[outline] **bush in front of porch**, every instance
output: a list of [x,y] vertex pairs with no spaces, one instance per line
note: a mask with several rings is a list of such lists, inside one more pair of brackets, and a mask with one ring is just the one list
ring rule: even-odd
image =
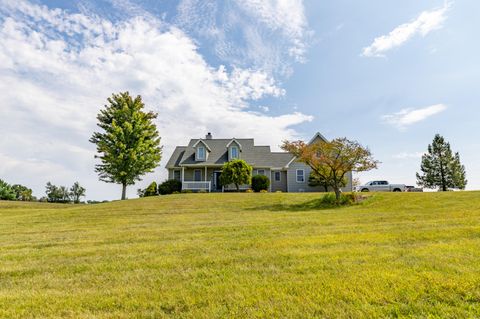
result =
[[267,176],[263,175],[256,175],[252,177],[252,187],[253,191],[258,192],[262,191],[263,190],[267,191],[269,189],[270,181]]
[[166,195],[171,194],[175,192],[181,192],[182,190],[182,184],[180,181],[171,179],[173,180],[168,180],[164,182],[158,186],[158,193],[161,195]]

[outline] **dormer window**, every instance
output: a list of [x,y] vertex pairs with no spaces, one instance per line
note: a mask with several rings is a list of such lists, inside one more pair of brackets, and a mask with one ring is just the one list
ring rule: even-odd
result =
[[232,146],[230,150],[231,154],[230,155],[230,159],[237,159],[239,158],[238,153],[239,155],[238,151],[238,147],[236,146]]
[[242,145],[234,138],[226,145],[227,149],[228,160],[230,161],[235,159],[239,159],[240,158],[240,154],[242,151]]
[[204,141],[200,139],[193,145],[193,147],[195,151],[194,153],[195,161],[206,161],[211,150],[207,143]]
[[205,154],[206,154],[205,149],[206,148],[202,146],[198,146],[197,149],[197,155],[196,153],[197,160],[204,160],[206,159]]

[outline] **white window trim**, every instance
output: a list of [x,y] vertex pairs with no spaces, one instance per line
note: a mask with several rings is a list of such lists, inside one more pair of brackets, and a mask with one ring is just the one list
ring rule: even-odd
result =
[[[281,182],[281,171],[274,171],[274,181],[277,182]],[[276,177],[276,174],[278,173],[279,178],[277,181]]]
[[[299,183],[305,183],[305,170],[303,169],[297,169],[296,172],[296,182]],[[298,173],[299,171],[303,171],[302,172],[303,181],[299,181],[298,178],[299,177]]]
[[202,169],[196,169],[195,168],[193,177],[194,181],[197,181],[196,178],[196,172],[199,171],[200,173],[200,179],[198,181],[202,181]]
[[173,172],[173,178],[175,181],[175,173],[178,172],[179,174],[179,179],[177,180],[181,181],[181,170],[177,169],[174,169]]
[[[199,146],[197,147],[196,156],[197,160],[205,160],[206,158],[206,148],[203,146]],[[203,157],[200,157],[199,154],[200,153],[200,149],[203,149]]]
[[[231,146],[230,149],[230,159],[239,159],[239,148],[236,146]],[[234,147],[236,150],[236,155],[238,156],[234,157],[233,156],[233,151]]]
[[[266,173],[266,170],[264,169],[257,169],[257,175],[264,175],[265,177]],[[264,173],[260,174],[260,172],[261,171]]]

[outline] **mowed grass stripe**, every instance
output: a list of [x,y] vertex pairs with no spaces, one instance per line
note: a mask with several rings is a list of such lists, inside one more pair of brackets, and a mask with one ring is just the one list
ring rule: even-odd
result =
[[334,209],[318,209],[314,203],[322,194],[185,194],[84,206],[0,202],[0,317],[9,318],[234,318],[272,317],[289,318],[312,317],[336,318],[369,317],[446,317],[457,318],[480,317],[480,192],[462,193],[376,194],[357,206]]

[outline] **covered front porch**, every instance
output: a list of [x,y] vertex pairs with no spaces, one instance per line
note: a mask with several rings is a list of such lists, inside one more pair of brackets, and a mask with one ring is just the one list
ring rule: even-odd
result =
[[[220,178],[222,165],[216,166],[205,166],[201,167],[197,165],[195,166],[186,166],[181,168],[181,173],[182,191],[205,192],[221,192],[237,190],[234,185],[230,185],[222,186],[220,182]],[[250,185],[241,185],[240,188],[242,190],[246,190],[250,188]]]
[[182,191],[207,192],[221,192],[225,189],[221,186],[219,178],[221,173],[221,166],[202,166],[197,165],[193,166],[181,167],[181,173]]

